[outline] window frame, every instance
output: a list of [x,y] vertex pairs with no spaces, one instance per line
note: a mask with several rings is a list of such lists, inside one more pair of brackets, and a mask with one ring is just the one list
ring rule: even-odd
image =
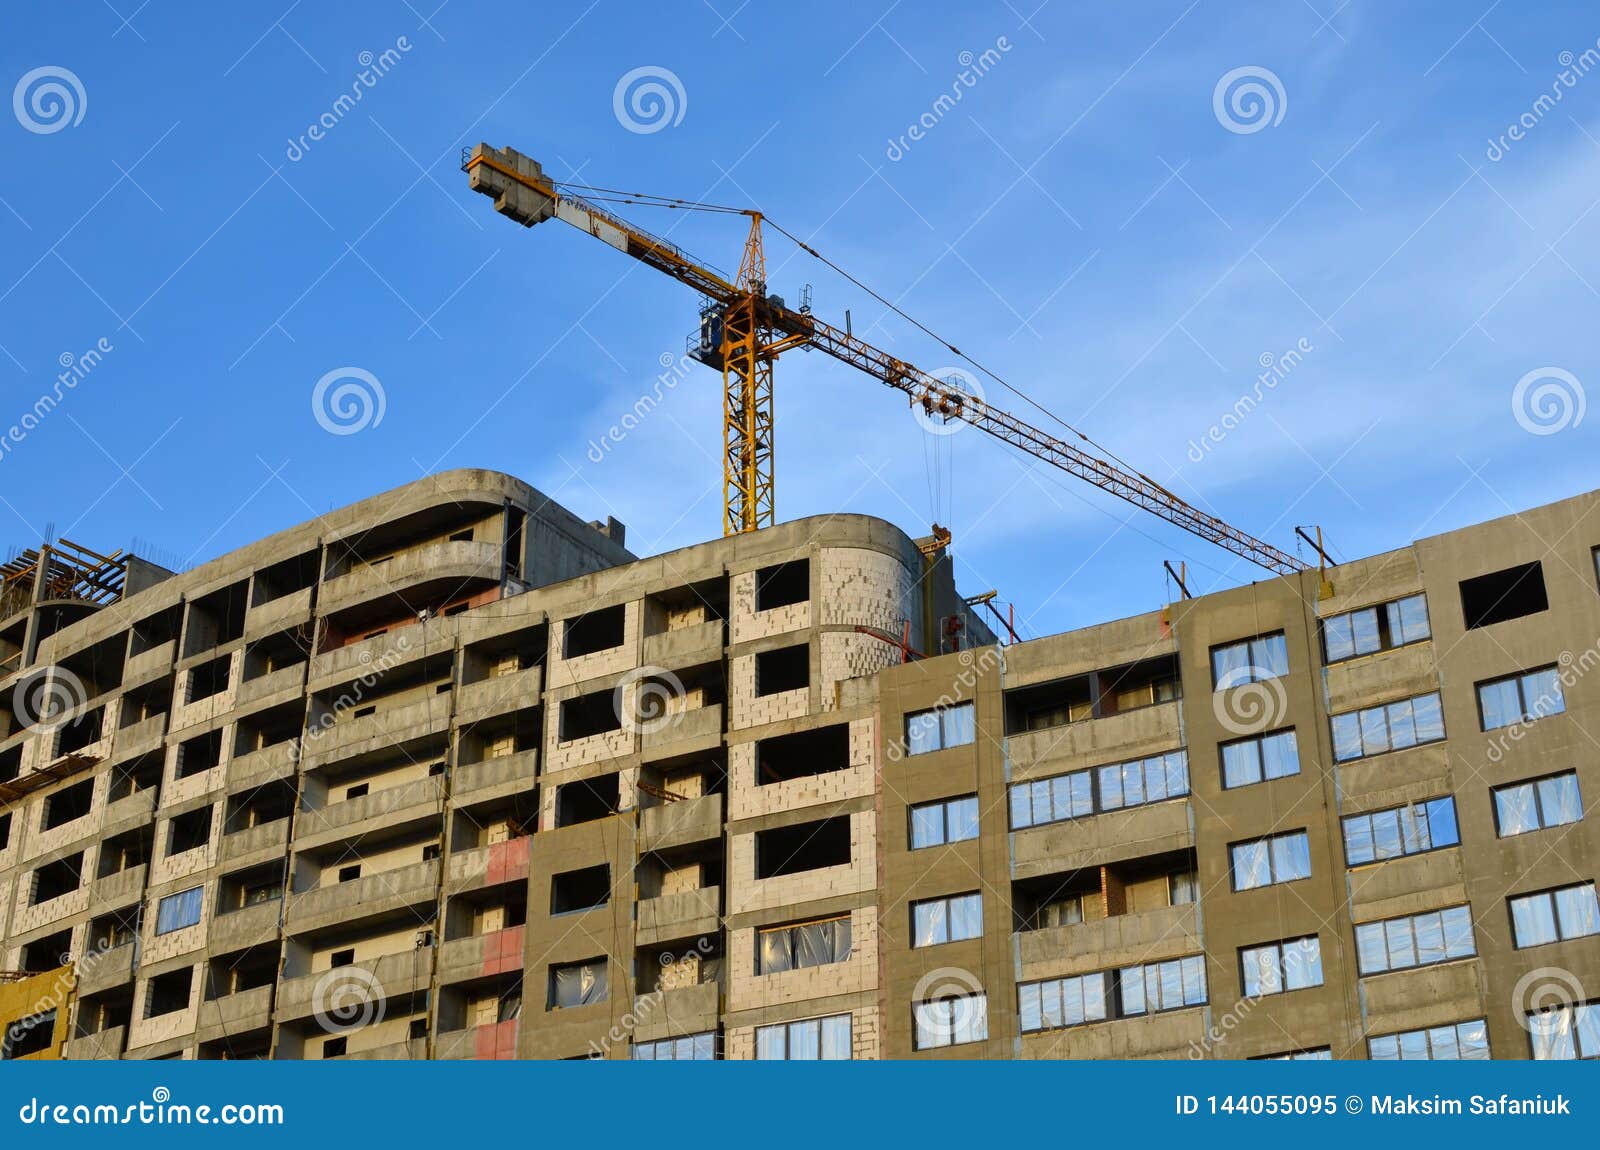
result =
[[[1505,675],[1478,681],[1473,685],[1481,731],[1486,732],[1505,729],[1534,722],[1566,712],[1565,688],[1559,663],[1551,663]],[[1519,717],[1490,727],[1484,704],[1484,689],[1501,686],[1508,683],[1515,683],[1518,695]],[[1531,714],[1528,708],[1527,680],[1536,675],[1541,675],[1551,673],[1558,690],[1558,700],[1559,706],[1542,714]]]
[[[848,962],[856,955],[852,915],[848,912],[840,914],[759,928],[755,930],[755,960],[754,973],[758,976],[786,973],[799,970],[814,969]],[[797,958],[792,965],[776,969],[767,969],[762,959],[764,938],[771,935],[798,931],[808,927],[832,924],[836,933],[842,923],[847,935],[844,956],[827,962],[801,964]],[[789,946],[790,952],[798,955],[797,935],[790,939]],[[832,947],[837,950],[839,946],[839,940],[835,934]]]
[[[1286,631],[1281,629],[1210,646],[1209,659],[1214,693],[1252,683],[1287,677],[1291,671]],[[1234,668],[1219,672],[1218,655],[1224,652],[1236,650],[1242,647],[1245,651],[1245,662],[1241,668],[1247,670],[1266,670],[1267,674],[1244,677],[1223,684],[1223,680],[1233,674]],[[1274,639],[1282,646],[1282,670],[1275,669],[1277,652],[1269,648]],[[1256,644],[1269,646],[1266,658],[1257,660]]]
[[[1361,761],[1422,746],[1428,746],[1447,740],[1448,732],[1445,726],[1441,692],[1437,690],[1416,695],[1329,715],[1329,732],[1335,766]],[[1418,735],[1415,713],[1417,701],[1432,699],[1438,718],[1438,733],[1436,737],[1422,738]],[[1394,725],[1389,710],[1403,705],[1409,706],[1413,741],[1402,745],[1396,745],[1393,738]],[[1384,725],[1385,748],[1368,752],[1365,748],[1367,716],[1380,715]],[[1355,737],[1358,753],[1347,755],[1341,754],[1339,729],[1341,721],[1351,719],[1356,723]]]
[[[1340,829],[1347,870],[1460,846],[1459,818],[1453,795],[1443,795],[1434,798],[1342,816],[1340,820]],[[1374,818],[1392,813],[1396,815],[1398,840],[1402,846],[1398,853],[1379,856],[1376,849],[1378,840]],[[1352,859],[1349,825],[1365,819],[1369,827],[1368,840],[1371,845],[1372,857],[1360,860]],[[1411,820],[1413,827],[1426,827],[1429,841],[1427,846],[1412,850],[1407,848],[1408,837],[1405,830],[1405,812],[1423,808],[1425,813],[1421,821],[1413,814]],[[1436,820],[1432,807],[1448,802],[1450,809],[1450,823],[1456,833],[1452,842],[1439,842],[1434,832]]]
[[[987,992],[981,991],[921,1001],[912,1003],[912,1033],[913,1049],[918,1052],[986,1042],[989,1038],[988,1027]],[[924,1044],[922,1022],[919,1011],[930,1007],[943,1008],[949,1005],[949,1018],[936,1021],[947,1037],[947,1041]],[[976,1024],[969,1027],[969,1031],[982,1031],[959,1039],[955,1003],[977,1003]]]
[[[1583,1020],[1590,1014],[1600,1016],[1600,999],[1586,1002],[1565,1003],[1545,1010],[1525,1012],[1524,1021],[1529,1032],[1531,1057],[1535,1060],[1600,1060],[1600,1040],[1596,1041],[1593,1050],[1585,1050],[1583,1039],[1587,1032],[1600,1037],[1600,1017],[1592,1027]],[[1551,1029],[1541,1024],[1538,1019],[1555,1017],[1564,1014],[1570,1016],[1564,1031],[1569,1035],[1573,1052],[1570,1057],[1553,1058],[1547,1051],[1541,1054],[1540,1031]]]
[[[1233,790],[1299,775],[1301,771],[1296,727],[1290,726],[1275,730],[1228,741],[1218,745],[1219,770],[1223,790]],[[1248,781],[1229,783],[1227,749],[1244,746],[1254,747],[1257,777]],[[1292,748],[1295,770],[1270,776],[1266,773],[1267,758],[1263,744],[1268,740],[1276,740],[1286,738]]]
[[[711,1030],[645,1041],[636,1040],[631,1043],[630,1060],[635,1061],[720,1061],[721,1055],[717,1045],[717,1031]],[[693,1053],[690,1058],[678,1058],[676,1054],[677,1044],[690,1041]],[[657,1052],[662,1046],[674,1050],[669,1058],[661,1058]],[[703,1042],[709,1044],[710,1055],[704,1058],[698,1056]],[[653,1052],[648,1056],[642,1056],[641,1051],[647,1049]]]
[[[1600,936],[1600,889],[1593,880],[1507,896],[1507,904],[1514,950],[1526,950],[1540,946]],[[1516,907],[1518,903],[1529,903],[1540,899],[1546,900],[1549,908],[1549,918],[1555,929],[1555,937],[1532,942],[1523,942],[1519,937]],[[1596,929],[1575,933],[1568,933],[1558,895],[1566,892],[1587,890],[1596,910],[1591,919]]]
[[[1234,892],[1238,893],[1251,890],[1265,889],[1270,887],[1312,878],[1311,855],[1308,828],[1301,828],[1296,830],[1276,833],[1230,843],[1228,847],[1231,885]],[[1280,840],[1296,839],[1305,840],[1306,873],[1290,878],[1277,878],[1273,845]],[[1239,848],[1258,845],[1265,848],[1269,878],[1267,882],[1248,886],[1240,886],[1240,871],[1237,865],[1236,852]]]
[[[1333,666],[1386,651],[1399,649],[1432,639],[1431,620],[1425,591],[1387,600],[1327,616],[1318,620],[1318,632],[1324,666]],[[1405,604],[1421,600],[1425,634],[1415,638],[1402,637],[1400,641],[1395,642],[1396,615],[1403,612]],[[1331,657],[1327,637],[1328,625],[1341,620],[1351,620],[1352,654]],[[1378,645],[1370,650],[1356,650],[1354,617],[1372,611]],[[1398,622],[1403,631],[1406,625],[1402,618]]]
[[[854,1060],[853,1047],[853,1016],[850,1011],[759,1026],[755,1028],[753,1061],[833,1061]],[[790,1057],[793,1046],[793,1030],[810,1025],[817,1026],[817,1055],[815,1059]],[[845,1030],[845,1047],[849,1052],[845,1058],[828,1058],[825,1053],[828,1048],[826,1033],[829,1023],[837,1024],[842,1018]],[[782,1035],[783,1053],[782,1058],[765,1058],[761,1056],[763,1034],[776,1034]]]
[[[1356,966],[1358,978],[1372,977],[1393,972],[1424,968],[1477,957],[1475,931],[1470,904],[1463,903],[1410,915],[1397,916],[1354,924]],[[1439,917],[1439,935],[1444,957],[1422,961],[1416,923],[1432,916]],[[1366,969],[1362,941],[1363,931],[1378,927],[1383,939],[1385,965],[1380,969]],[[1449,953],[1450,930],[1444,916],[1463,911],[1466,916],[1467,935],[1471,950],[1453,955]],[[1409,934],[1410,951],[1414,961],[1398,965],[1394,963],[1390,939],[1390,927],[1404,924]]]
[[[982,938],[984,933],[983,918],[983,903],[981,891],[973,891],[912,901],[909,906],[911,932],[910,937],[912,949],[926,949],[930,947]],[[971,900],[976,900],[976,933],[956,936],[953,932],[957,918],[953,912],[956,902],[967,903]],[[939,908],[942,924],[942,936],[922,943],[918,919],[920,910]],[[967,923],[969,916],[962,914],[962,921]]]
[[[1011,783],[1007,789],[1008,828],[1013,832],[1178,799],[1185,799],[1193,792],[1186,747],[1181,747],[1167,752]],[[1117,771],[1119,797],[1127,794],[1123,783],[1130,768],[1137,768],[1142,794],[1149,796],[1152,765],[1158,761],[1164,794],[1159,798],[1145,797],[1134,803],[1122,801],[1115,805],[1105,805],[1104,772]],[[1054,817],[1055,799],[1054,786],[1059,779],[1067,788],[1069,814],[1061,817]],[[1051,809],[1051,817],[1043,820],[1033,816],[1038,799],[1033,789],[1046,784],[1046,801]],[[1076,812],[1079,798],[1072,780],[1087,777],[1087,811]],[[1182,782],[1182,792],[1173,793],[1169,784],[1173,774],[1171,762],[1173,756],[1179,756],[1178,769]],[[1017,821],[1019,796],[1025,796],[1029,821],[1022,823]]]
[[[202,921],[204,907],[204,884],[165,896],[157,902],[156,924],[154,933],[157,937],[196,926]],[[179,901],[193,895],[193,921],[179,922],[163,926],[163,909],[170,904],[177,908],[181,907]],[[180,911],[175,909],[174,918]]]
[[[981,836],[981,809],[978,805],[978,796],[974,793],[907,805],[907,841],[909,850],[921,850],[963,842],[974,841]],[[916,842],[917,813],[937,809],[940,815],[941,836],[937,841],[920,843]],[[951,809],[958,804],[970,803],[974,806],[974,833],[957,838],[951,835],[952,822]]]
[[[1492,1051],[1484,1017],[1380,1035],[1368,1036],[1367,1041],[1368,1059],[1374,1061],[1446,1061],[1450,1060],[1469,1061],[1492,1060]],[[1459,1052],[1465,1046],[1461,1033],[1462,1027],[1478,1027],[1481,1038],[1481,1055],[1468,1058],[1462,1058]],[[1454,1048],[1458,1053],[1452,1058],[1440,1058],[1435,1054],[1436,1049],[1434,1040],[1435,1032],[1450,1030],[1455,1032]],[[1405,1039],[1420,1035],[1427,1051],[1426,1059],[1408,1059],[1405,1055]],[[1379,1044],[1393,1041],[1394,1045],[1394,1057],[1380,1057],[1376,1052]]]
[[[1288,939],[1274,940],[1242,947],[1238,950],[1241,997],[1252,1000],[1325,986],[1325,977],[1320,947],[1320,935],[1312,934]],[[1295,985],[1289,985],[1289,973],[1291,966],[1291,956],[1288,948],[1297,947],[1304,951],[1307,942],[1314,944],[1316,971],[1316,981]],[[1247,956],[1272,950],[1274,957],[1275,989],[1266,989],[1263,981],[1253,993],[1248,988],[1251,964]]]
[[[903,731],[907,756],[918,756],[975,744],[977,731],[974,700],[966,700],[907,712],[904,716]],[[921,739],[913,736],[913,724],[919,720],[925,720],[927,716],[935,716],[937,720],[933,729],[937,736],[937,746],[920,746]],[[951,717],[958,717],[961,721],[955,724],[954,737],[960,741],[952,741]]]
[[[1585,819],[1580,778],[1576,769],[1569,769],[1528,779],[1514,781],[1490,788],[1491,804],[1497,838],[1512,838],[1558,827],[1575,825]],[[1545,818],[1545,803],[1541,784],[1571,778],[1577,796],[1578,818],[1561,822],[1547,822]],[[1538,824],[1526,830],[1506,832],[1502,818],[1500,794],[1524,788],[1528,789],[1533,798],[1533,810]]]

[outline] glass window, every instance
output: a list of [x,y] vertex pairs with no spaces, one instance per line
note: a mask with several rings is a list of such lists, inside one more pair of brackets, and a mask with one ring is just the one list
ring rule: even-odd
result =
[[971,744],[975,738],[975,724],[974,705],[969,702],[913,713],[906,716],[906,740],[908,754],[916,755],[947,748]]
[[1445,797],[1419,804],[1347,817],[1342,820],[1347,865],[1354,866],[1453,845],[1459,842],[1453,798]]
[[1288,730],[1221,745],[1224,788],[1234,788],[1297,774],[1300,770],[1295,732]]
[[1552,666],[1478,684],[1477,690],[1483,730],[1491,730],[1526,721],[1532,721],[1565,711],[1563,687],[1558,668]]
[[1539,780],[1506,785],[1493,790],[1497,829],[1501,838],[1580,821],[1583,816],[1583,806],[1576,772],[1567,772]]
[[1198,879],[1197,872],[1191,870],[1170,874],[1169,879],[1169,904],[1174,905],[1184,905],[1196,903],[1198,899]]
[[756,1060],[848,1060],[852,1059],[851,1036],[851,1014],[841,1014],[828,1017],[760,1027],[756,1031]]
[[1444,733],[1438,693],[1430,694],[1333,716],[1331,722],[1335,758],[1339,763],[1444,739]]
[[1231,845],[1234,890],[1243,890],[1310,877],[1309,842],[1305,831],[1297,831]]
[[1122,1016],[1133,1016],[1203,1004],[1207,1001],[1203,957],[1193,956],[1186,958],[1139,966],[1121,968],[1116,974]]
[[1105,973],[1097,972],[1087,975],[1020,984],[1018,989],[1020,1026],[1023,1032],[1051,1029],[1104,1020],[1107,1016],[1107,997],[1105,991]]
[[1509,899],[1515,946],[1524,948],[1561,940],[1600,934],[1600,909],[1594,883],[1584,883]]
[[1271,943],[1241,950],[1244,993],[1248,997],[1256,997],[1322,985],[1323,979],[1319,940],[1314,936]]
[[1186,752],[1181,749],[1161,755],[1012,785],[1009,792],[1011,826],[1014,830],[1182,796],[1189,793]]
[[976,795],[918,805],[910,808],[910,842],[912,850],[978,838],[978,801]]
[[634,1042],[632,1056],[634,1060],[648,1060],[657,1061],[668,1060],[683,1061],[687,1060],[702,1061],[717,1059],[715,1032],[704,1032],[698,1034],[649,1042]]
[[1374,1060],[1488,1060],[1489,1052],[1484,1019],[1469,1021],[1368,1039],[1369,1057]]
[[203,887],[197,887],[161,899],[158,905],[156,934],[160,935],[198,924],[201,918]]
[[1600,1003],[1566,1005],[1527,1014],[1528,1028],[1532,1036],[1533,1054],[1534,1059],[1600,1059]]
[[916,1050],[937,1048],[985,1040],[987,1036],[987,1008],[986,995],[974,994],[913,1004],[913,1013]]
[[847,915],[821,921],[761,930],[757,934],[757,973],[769,974],[848,961],[852,952],[851,920]]
[[1331,664],[1355,657],[1420,641],[1431,637],[1425,597],[1419,594],[1388,603],[1328,617],[1321,622],[1325,662]]
[[1230,644],[1214,647],[1211,651],[1214,689],[1224,690],[1246,683],[1284,676],[1288,673],[1288,659],[1286,639],[1282,631]]
[[982,933],[982,906],[980,893],[972,893],[959,896],[921,901],[912,903],[913,947],[921,947],[980,937]]
[[1475,955],[1470,907],[1460,906],[1445,910],[1357,925],[1356,930],[1358,969],[1363,976]]

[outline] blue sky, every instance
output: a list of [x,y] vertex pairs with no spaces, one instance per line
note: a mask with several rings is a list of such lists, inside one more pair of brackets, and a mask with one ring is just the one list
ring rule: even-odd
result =
[[[720,531],[719,381],[699,366],[596,464],[587,449],[647,392],[696,320],[692,293],[561,224],[518,229],[467,188],[459,149],[481,140],[530,153],[560,178],[756,207],[1113,452],[1197,504],[1289,550],[1294,524],[1321,524],[1339,556],[1352,557],[1589,489],[1593,423],[1578,418],[1584,383],[1600,376],[1592,330],[1600,298],[1600,141],[1599,18],[1584,6],[1343,3],[931,4],[592,3],[561,6],[427,0],[315,5],[83,0],[7,14],[0,59],[14,114],[0,117],[0,412],[9,424],[55,388],[62,357],[111,348],[38,424],[0,450],[0,541],[27,546],[48,528],[103,549],[143,541],[169,561],[194,564],[321,512],[446,467],[483,466],[517,474],[587,518],[616,515],[639,554],[696,543]],[[952,528],[963,589],[997,588],[1034,635],[1155,608],[1166,600],[1162,559],[1186,559],[1201,591],[1254,578],[1248,565],[981,436],[929,436],[892,391],[818,354],[790,353],[777,372],[778,517],[845,511],[878,514],[919,535],[933,517]],[[775,235],[769,237],[769,280],[791,302],[811,282],[817,313],[930,370],[956,365],[950,353]],[[312,411],[317,381],[344,367],[368,372],[383,392],[383,417],[353,434],[329,434]],[[742,220],[622,208],[713,265],[737,267]],[[614,110],[619,80],[640,67],[671,73],[669,122],[630,125]],[[297,141],[387,48],[392,61],[318,140]],[[1234,111],[1218,81],[1241,68],[1266,100],[1265,119]],[[1298,363],[1254,401],[1261,360],[1300,347]],[[1248,394],[1250,410],[1201,450],[1194,447]],[[67,112],[28,99],[50,82],[64,85]],[[963,62],[993,49],[983,75],[962,83]],[[989,399],[1046,422],[991,382]],[[1555,405],[1542,418],[1525,407],[1540,387]]]

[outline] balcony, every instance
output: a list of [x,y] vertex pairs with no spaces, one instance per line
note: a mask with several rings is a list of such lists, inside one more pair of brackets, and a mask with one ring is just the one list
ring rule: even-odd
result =
[[643,761],[709,749],[720,745],[723,728],[723,709],[721,705],[711,705],[678,713],[665,720],[658,726],[649,723],[641,728],[641,748]]
[[445,732],[450,720],[448,701],[434,695],[400,707],[380,707],[376,712],[357,718],[345,718],[324,729],[308,732],[303,741],[303,762],[308,770],[331,762],[376,750],[394,747],[413,740]]
[[[428,988],[430,961],[410,948],[404,951],[330,970],[323,970],[282,981],[279,988],[276,1016],[282,1021],[311,1016],[323,998],[329,997],[329,987],[367,985],[364,975],[354,973],[359,970],[372,977],[386,1000]],[[323,988],[319,994],[319,983]]]
[[72,1039],[67,1042],[63,1054],[64,1059],[74,1061],[104,1061],[120,1059],[126,1044],[126,1027],[111,1027],[94,1034]]
[[455,637],[449,629],[418,626],[409,622],[386,632],[313,656],[309,673],[310,690],[320,691],[344,681],[383,671],[391,671],[415,661],[452,651]]
[[92,886],[89,907],[90,915],[99,915],[122,907],[139,900],[146,885],[147,865],[141,863],[104,877],[95,879]]
[[721,927],[721,887],[713,886],[641,900],[637,905],[636,944],[642,946],[651,946],[678,939],[716,935]]
[[302,811],[296,822],[296,847],[302,851],[342,839],[355,839],[380,828],[398,828],[418,820],[440,817],[443,779],[429,776],[315,809]]
[[308,622],[310,618],[313,588],[307,587],[249,608],[246,613],[244,623],[244,632],[247,637],[258,638],[298,625]]
[[1026,1059],[1177,1059],[1191,1057],[1191,1050],[1204,1047],[1207,1010],[1199,1006],[1170,1012],[1022,1035],[1020,1058]]
[[196,1040],[202,1042],[238,1035],[245,1032],[263,1029],[272,1024],[272,986],[269,984],[208,1001],[201,1001],[196,1028]]
[[537,772],[537,750],[528,750],[462,765],[456,768],[452,777],[452,798],[459,803],[470,797],[472,801],[499,797],[532,788]]
[[1358,921],[1393,918],[1466,902],[1468,897],[1458,848],[1447,848],[1355,867],[1347,873],[1352,917]]
[[348,1053],[344,1058],[348,1061],[379,1060],[400,1060],[419,1061],[427,1058],[427,1040],[418,1038],[399,1041]]
[[280,818],[257,826],[224,834],[220,848],[220,863],[229,866],[240,866],[286,855],[290,822],[289,818]]
[[702,624],[646,636],[643,641],[641,659],[643,665],[679,669],[720,661],[723,650],[724,626],[722,620],[712,620]]
[[540,698],[542,679],[542,668],[535,666],[508,674],[493,677],[462,685],[457,700],[457,721],[463,723],[475,722],[484,718],[536,705]]
[[418,584],[437,582],[454,586],[475,578],[498,582],[501,576],[501,548],[499,544],[473,541],[455,541],[430,544],[392,557],[376,566],[358,564],[349,572],[326,581],[322,586],[318,609],[326,615],[390,593],[413,590]]
[[212,920],[207,932],[207,946],[213,954],[221,954],[254,946],[277,938],[282,903],[279,898],[239,909],[217,914]]
[[441,945],[438,958],[438,979],[441,984],[454,983],[523,969],[524,927],[518,926],[484,934],[451,940]]
[[251,790],[270,782],[290,777],[295,773],[296,758],[300,745],[299,740],[289,739],[233,758],[227,768],[228,788],[233,791]]
[[1013,879],[1027,879],[1058,872],[1108,864],[1143,856],[1187,849],[1194,845],[1187,799],[1171,799],[1160,802],[1012,832]]
[[721,1000],[720,985],[714,981],[636,996],[634,1002],[634,1016],[641,1020],[635,1031],[634,1041],[643,1042],[715,1030],[719,1022]]
[[442,1033],[436,1039],[434,1054],[435,1060],[507,1060],[516,1058],[516,1051],[519,1020],[514,1019],[501,1023],[490,1023]]
[[671,849],[677,847],[720,839],[723,831],[724,795],[711,793],[698,798],[670,801],[640,811],[637,847],[640,854]]
[[334,868],[330,868],[327,884],[290,896],[287,910],[290,933],[301,933],[340,923],[389,913],[404,908],[434,902],[440,862],[429,860],[341,883],[333,881]]
[[1465,959],[1430,966],[1392,972],[1361,979],[1359,985],[1364,1007],[1367,1033],[1387,1034],[1437,1025],[1462,1019],[1482,1017],[1485,1013],[1480,965],[1475,959]]
[[134,960],[136,948],[131,941],[122,945],[103,951],[90,951],[76,966],[77,982],[76,995],[81,996],[93,994],[130,983],[134,977]]
[[1184,956],[1202,951],[1195,905],[1189,904],[1086,921],[1076,924],[1019,932],[1016,936],[1022,979],[1060,977]]
[[117,759],[128,759],[156,750],[161,746],[167,719],[167,715],[159,714],[139,721],[117,730],[112,738],[112,752]]
[[1006,751],[1014,771],[1025,774],[1030,767],[1050,765],[1036,773],[1052,773],[1145,756],[1174,749],[1183,742],[1180,720],[1181,702],[1175,701],[1140,708],[1095,719],[1086,719],[1063,725],[1009,736],[1006,740]]
[[154,788],[146,788],[132,793],[107,804],[97,834],[102,840],[129,829],[148,824],[153,820],[156,803],[157,793]]
[[129,657],[124,665],[123,680],[124,687],[136,685],[148,678],[161,674],[171,668],[175,661],[176,639],[168,641]]
[[236,710],[262,703],[280,702],[299,697],[303,689],[306,667],[302,664],[294,664],[241,682],[236,693]]
[[524,836],[450,854],[448,858],[447,891],[452,895],[511,882],[527,882],[532,838]]

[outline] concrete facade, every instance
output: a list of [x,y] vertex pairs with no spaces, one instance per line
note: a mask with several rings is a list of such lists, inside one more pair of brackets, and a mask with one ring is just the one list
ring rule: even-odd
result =
[[[1084,630],[1000,648],[955,592],[948,564],[887,523],[860,516],[820,517],[639,560],[622,548],[620,524],[586,525],[514,479],[489,472],[449,472],[366,501],[133,592],[54,631],[0,688],[47,668],[75,703],[68,723],[13,723],[0,752],[0,971],[77,966],[66,1057],[494,1058],[843,1056],[960,1058],[1378,1056],[1421,1033],[1505,1058],[1533,1054],[1528,1009],[1600,999],[1600,936],[1586,934],[1583,887],[1600,871],[1600,835],[1561,802],[1599,799],[1600,696],[1584,676],[1600,659],[1600,495],[1587,495],[1336,568],[1253,584]],[[1562,706],[1486,731],[1500,679],[1554,667]],[[1535,942],[1539,907],[1507,901],[1562,890],[1556,941]],[[1529,808],[1490,790],[1556,778]],[[1510,828],[1512,808],[1548,824]]]

